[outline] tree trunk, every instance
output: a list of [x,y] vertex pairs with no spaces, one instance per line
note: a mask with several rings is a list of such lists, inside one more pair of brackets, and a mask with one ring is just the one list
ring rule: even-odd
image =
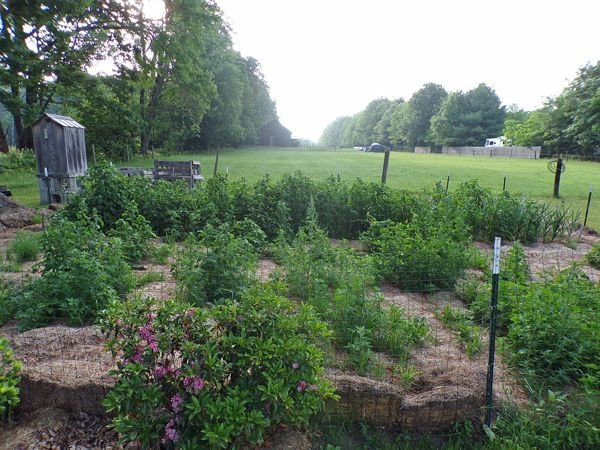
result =
[[1,121],[0,123],[0,152],[4,153],[8,153],[9,149],[8,144],[6,139],[6,135],[3,129]]

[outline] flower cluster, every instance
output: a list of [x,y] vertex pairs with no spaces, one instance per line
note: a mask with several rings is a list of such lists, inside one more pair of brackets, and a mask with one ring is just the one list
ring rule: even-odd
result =
[[175,425],[174,420],[170,420],[165,427],[164,435],[162,439],[162,443],[165,444],[171,442],[177,442],[179,439],[179,435],[176,429],[175,430]]
[[202,378],[198,377],[186,377],[183,382],[184,386],[189,393],[195,394],[202,390],[205,386],[205,382]]

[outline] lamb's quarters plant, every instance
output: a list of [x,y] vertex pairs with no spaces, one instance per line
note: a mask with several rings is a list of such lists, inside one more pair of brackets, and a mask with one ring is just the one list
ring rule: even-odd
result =
[[122,214],[116,221],[113,228],[109,231],[108,235],[120,239],[123,252],[128,261],[135,263],[139,262],[149,253],[151,246],[151,241],[155,236],[149,223],[139,212],[138,208],[134,202],[129,202]]
[[522,298],[518,308],[513,309],[508,334],[508,343],[512,351],[510,359],[526,373],[553,386],[561,386],[586,376],[600,377],[598,358],[600,350],[600,290],[579,268],[573,267],[558,275],[555,279],[539,283],[531,283]]
[[184,301],[191,303],[197,306],[220,303],[227,299],[238,299],[242,293],[256,282],[254,273],[258,258],[251,244],[245,240],[234,236],[229,230],[228,226],[215,227],[209,224],[199,234],[199,238],[191,234],[186,241],[183,249],[178,253],[176,262],[173,268],[174,276],[178,282],[178,297]]
[[245,241],[252,246],[256,253],[261,254],[265,251],[267,244],[267,239],[266,235],[258,225],[252,220],[248,218],[246,218],[234,222],[231,231],[236,237]]
[[408,224],[385,221],[372,221],[368,232],[362,235],[362,239],[370,248],[378,270],[383,279],[409,290],[428,291],[450,287],[462,274],[468,263],[469,238],[460,226],[459,222],[449,218],[444,222],[433,223],[432,217],[415,218]]
[[307,304],[297,308],[288,300],[279,296],[267,285],[248,290],[238,301],[228,301],[212,309],[198,308],[176,300],[156,302],[149,299],[138,299],[128,302],[113,302],[101,322],[103,330],[109,334],[108,348],[118,360],[114,373],[118,381],[104,402],[108,412],[114,415],[113,424],[124,443],[137,442],[144,448],[155,448],[162,444],[168,448],[237,448],[245,444],[255,445],[262,442],[265,431],[278,424],[306,425],[310,417],[321,410],[326,399],[336,398],[330,383],[323,379],[323,353],[318,346],[330,338],[330,333]]
[[19,403],[19,390],[18,386],[20,381],[20,372],[22,365],[19,361],[15,360],[13,352],[9,345],[9,342],[4,338],[0,336],[0,422],[10,419],[13,411]]
[[319,226],[314,204],[311,200],[305,223],[298,231],[296,237],[289,245],[282,236],[278,241],[278,246],[275,250],[275,259],[287,269],[285,278],[291,295],[302,300],[315,299],[326,290],[335,258],[334,253],[326,233]]
[[22,327],[29,328],[41,326],[54,319],[67,318],[71,323],[78,324],[94,320],[98,312],[104,308],[110,301],[123,296],[133,288],[135,281],[130,268],[123,254],[120,239],[109,238],[102,232],[99,219],[95,216],[89,217],[82,211],[78,211],[76,220],[68,220],[60,213],[56,214],[51,224],[45,231],[42,238],[43,258],[39,266],[42,276],[28,279],[18,297],[17,319]]
[[83,189],[81,195],[81,197],[90,211],[95,211],[102,220],[101,224],[104,231],[108,231],[114,227],[115,223],[122,215],[125,209],[132,199],[132,191],[128,187],[127,178],[119,173],[117,169],[106,163],[101,163],[90,168],[82,180]]
[[28,261],[35,261],[37,258],[41,250],[41,234],[25,230],[19,230],[9,244],[7,250],[7,255],[9,259],[13,259],[18,263],[22,263]]

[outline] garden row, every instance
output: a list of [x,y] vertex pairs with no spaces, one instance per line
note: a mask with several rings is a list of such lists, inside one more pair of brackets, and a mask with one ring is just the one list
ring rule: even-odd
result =
[[[463,335],[468,350],[476,325],[488,319],[489,279],[463,278],[466,267],[484,268],[488,262],[471,247],[473,239],[491,240],[495,236],[527,242],[568,238],[576,223],[572,212],[505,195],[494,196],[472,181],[448,195],[440,186],[423,193],[394,192],[381,185],[359,181],[349,184],[333,178],[319,184],[298,173],[274,181],[266,177],[253,186],[218,176],[193,191],[181,185],[123,177],[109,166],[95,166],[84,182],[84,191],[56,215],[40,240],[43,256],[39,273],[20,286],[5,285],[0,296],[1,321],[15,317],[23,328],[37,327],[62,318],[74,324],[98,322],[111,338],[108,345],[118,359],[115,374],[119,380],[105,402],[123,439],[151,447],[159,443],[180,448],[219,447],[260,442],[266,430],[280,423],[303,424],[336,393],[322,376],[325,355],[331,348],[347,353],[351,368],[361,374],[374,370],[374,352],[385,352],[401,368],[413,348],[428,339],[429,331],[424,320],[408,317],[401,308],[385,305],[375,286],[383,279],[408,290],[425,292],[455,287],[471,309],[461,315],[449,309],[440,312],[440,319]],[[508,259],[500,306],[503,318],[500,324],[515,365],[539,380],[550,378],[548,386],[561,388],[577,382],[585,388],[580,398],[590,399],[598,394],[598,288],[574,270],[542,283],[532,283],[517,244]],[[173,253],[176,241],[180,241],[172,272],[177,282],[177,298],[160,301],[128,296],[135,284],[130,265],[149,257],[162,261]],[[260,254],[271,254],[284,269],[260,284],[253,275]],[[370,255],[363,255],[345,246],[331,247],[330,238],[362,238]],[[589,432],[575,437],[595,443],[599,433]],[[586,413],[574,422],[598,423],[597,418]],[[165,238],[165,244],[150,245],[156,234]],[[562,324],[558,311],[567,312],[568,322]]]

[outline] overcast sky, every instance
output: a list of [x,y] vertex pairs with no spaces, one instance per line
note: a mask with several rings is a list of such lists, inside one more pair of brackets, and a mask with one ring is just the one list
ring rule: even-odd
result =
[[407,99],[426,82],[440,83],[448,91],[473,89],[481,81],[494,88],[504,104],[515,103],[528,111],[541,106],[545,98],[557,96],[585,63],[596,63],[600,58],[600,0],[542,1],[532,0],[258,0],[216,0],[233,30],[234,47],[245,56],[252,56],[260,61],[281,121],[297,137],[318,140],[324,128],[337,117],[358,113],[373,99],[380,97]]

